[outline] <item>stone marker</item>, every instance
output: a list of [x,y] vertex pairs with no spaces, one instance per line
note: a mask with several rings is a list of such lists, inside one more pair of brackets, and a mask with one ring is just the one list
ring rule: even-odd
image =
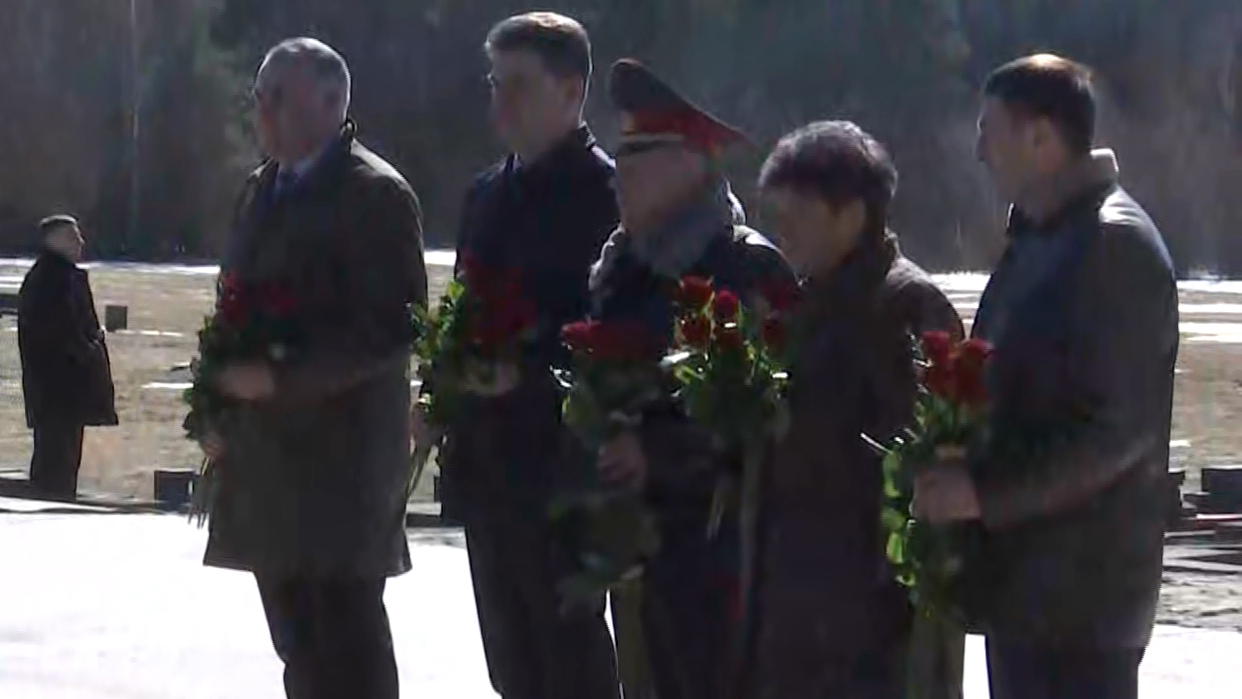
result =
[[123,305],[105,305],[105,317],[104,324],[106,331],[110,333],[128,329],[128,307]]
[[1242,512],[1242,464],[1220,465],[1202,468],[1201,475],[1202,489],[1208,494],[1207,505],[1211,511],[1221,513]]
[[5,289],[0,291],[0,315],[16,315],[19,307],[19,294],[17,289]]
[[153,477],[153,486],[154,498],[162,509],[177,510],[190,502],[193,485],[197,478],[197,470],[185,469],[163,470],[154,470]]

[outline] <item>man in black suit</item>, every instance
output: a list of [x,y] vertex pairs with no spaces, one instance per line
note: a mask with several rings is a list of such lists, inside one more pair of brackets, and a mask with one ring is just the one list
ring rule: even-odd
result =
[[614,650],[604,618],[604,598],[591,608],[561,614],[556,583],[571,570],[566,552],[559,549],[548,519],[548,501],[572,461],[561,450],[568,438],[560,421],[560,400],[549,368],[569,364],[558,337],[562,325],[587,314],[589,269],[618,217],[612,188],[613,162],[596,144],[582,117],[592,67],[587,33],[576,20],[543,11],[509,18],[492,29],[484,46],[491,63],[492,108],[496,129],[511,154],[479,176],[467,195],[457,248],[458,260],[469,254],[482,265],[518,269],[524,294],[538,308],[539,334],[537,351],[520,366],[497,366],[493,385],[481,386],[461,408],[462,421],[450,429],[450,443],[443,460],[443,498],[446,516],[463,521],[484,648],[493,687],[506,699],[614,699],[618,694]]
[[35,493],[50,498],[71,500],[75,497],[85,426],[117,425],[111,368],[103,330],[100,326],[86,271],[76,265],[82,259],[85,242],[76,218],[58,214],[39,223],[43,249],[20,289],[18,329],[27,422],[34,432],[34,449],[29,478]]

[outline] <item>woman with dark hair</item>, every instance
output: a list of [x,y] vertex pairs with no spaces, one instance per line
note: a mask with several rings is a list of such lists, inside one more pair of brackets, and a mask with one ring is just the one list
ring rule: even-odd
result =
[[963,327],[952,305],[922,270],[901,255],[895,236],[887,228],[888,207],[896,189],[897,173],[884,147],[853,123],[837,121],[810,124],[782,138],[766,161],[758,184],[776,216],[775,230],[787,259],[803,279],[803,301],[794,318],[794,363],[791,369],[790,428],[776,449],[764,497],[764,528],[756,575],[757,631],[752,679],[754,697],[904,697],[911,612],[906,596],[887,567],[879,526],[882,481],[880,459],[861,439],[862,433],[884,440],[910,421],[917,388],[910,335],[941,329],[960,339]]

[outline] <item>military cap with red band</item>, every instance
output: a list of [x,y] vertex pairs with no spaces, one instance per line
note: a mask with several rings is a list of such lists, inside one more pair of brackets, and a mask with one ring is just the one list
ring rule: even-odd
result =
[[621,114],[621,141],[617,155],[662,143],[679,144],[691,150],[713,156],[731,144],[749,141],[742,132],[711,115],[684,98],[643,64],[633,59],[621,59],[612,66],[609,82],[610,98]]

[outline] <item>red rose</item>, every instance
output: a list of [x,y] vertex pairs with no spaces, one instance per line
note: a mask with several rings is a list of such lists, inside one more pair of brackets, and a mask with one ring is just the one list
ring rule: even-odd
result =
[[941,366],[947,366],[951,361],[954,349],[952,337],[948,332],[940,331],[930,331],[923,333],[921,339],[921,345],[923,354],[932,365]]
[[717,292],[713,301],[713,311],[718,322],[726,323],[735,320],[740,309],[740,302],[736,294],[727,290],[721,290]]
[[711,321],[706,317],[700,314],[696,314],[682,319],[679,326],[683,342],[690,347],[696,349],[706,349],[711,340],[712,328]]
[[274,283],[265,284],[261,293],[263,307],[265,311],[277,317],[285,317],[291,314],[296,308],[296,300],[288,290]]
[[923,371],[922,381],[925,387],[933,395],[949,400],[955,400],[958,392],[958,385],[950,364],[934,362]]
[[956,383],[956,397],[962,403],[971,408],[980,408],[986,403],[987,397],[984,376],[984,367],[992,352],[991,346],[985,341],[978,339],[971,339],[961,345],[954,358],[953,371]]
[[677,299],[681,306],[689,310],[699,310],[704,308],[711,302],[714,291],[710,281],[701,277],[687,276],[681,282]]
[[572,352],[585,353],[590,352],[593,333],[593,323],[586,321],[580,321],[562,326],[561,337],[563,342]]
[[787,342],[787,332],[785,324],[780,317],[774,315],[767,318],[764,322],[761,331],[761,337],[764,344],[773,352],[780,352],[785,346]]
[[762,286],[761,293],[773,312],[780,313],[787,312],[800,301],[801,291],[797,284],[788,282],[769,283]]
[[722,349],[729,350],[741,350],[744,346],[744,341],[740,330],[736,327],[726,327],[719,330],[716,335],[718,344]]
[[628,362],[644,361],[652,357],[656,344],[652,340],[645,326],[638,321],[616,321],[592,324],[591,350],[593,358],[603,361]]

